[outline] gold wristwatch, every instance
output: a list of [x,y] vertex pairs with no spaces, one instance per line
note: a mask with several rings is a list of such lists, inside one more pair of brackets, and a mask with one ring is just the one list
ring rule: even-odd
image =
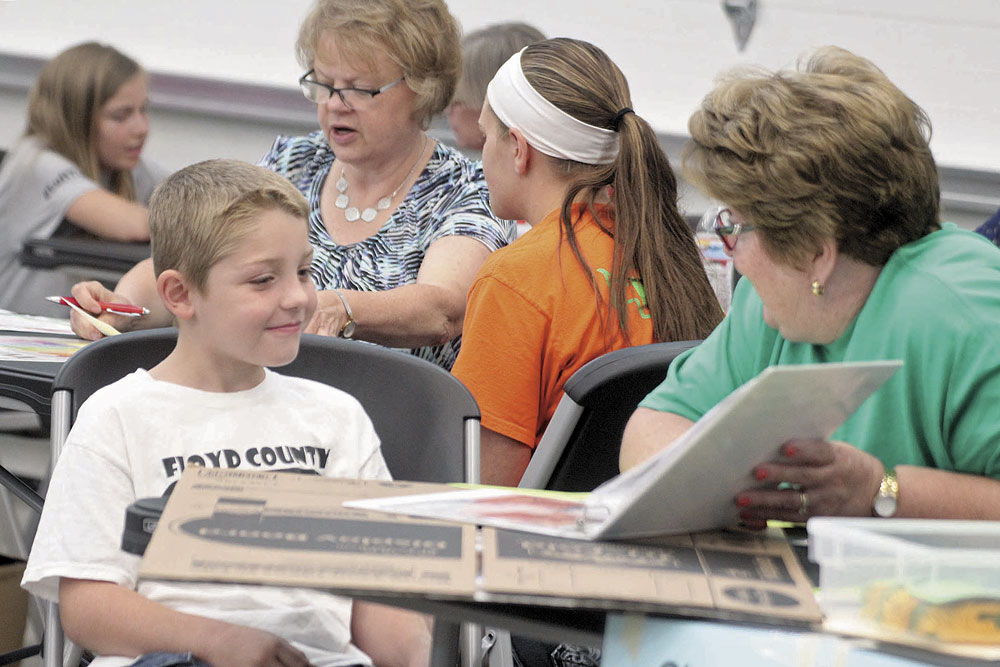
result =
[[872,512],[873,516],[885,518],[893,517],[897,513],[899,488],[894,469],[884,473],[878,490],[874,497],[872,504]]

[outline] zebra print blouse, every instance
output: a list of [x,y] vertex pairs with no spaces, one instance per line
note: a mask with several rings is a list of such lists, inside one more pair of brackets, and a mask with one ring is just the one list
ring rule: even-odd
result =
[[[320,210],[320,192],[335,157],[321,130],[305,136],[295,137],[279,136],[260,164],[288,178],[306,197],[310,205],[309,240],[315,250],[311,270],[317,288],[374,291],[387,290],[415,282],[421,264],[429,246],[442,237],[460,235],[477,239],[493,251],[515,239],[515,223],[497,219],[489,208],[488,192],[480,163],[470,161],[452,148],[439,143],[425,168],[387,223],[374,235],[357,243],[342,245],[336,243],[326,230]],[[459,336],[443,345],[417,348],[410,352],[450,370],[458,353],[461,341]]]

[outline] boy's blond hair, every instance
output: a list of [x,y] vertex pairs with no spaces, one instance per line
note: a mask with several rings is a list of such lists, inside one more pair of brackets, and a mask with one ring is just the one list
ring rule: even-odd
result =
[[218,159],[196,163],[174,173],[156,188],[150,201],[149,221],[154,269],[156,276],[169,269],[177,270],[189,280],[195,289],[204,290],[210,268],[234,250],[235,246],[251,231],[255,217],[264,210],[280,210],[300,218],[305,225],[310,211],[307,200],[287,179],[267,169],[236,160]]

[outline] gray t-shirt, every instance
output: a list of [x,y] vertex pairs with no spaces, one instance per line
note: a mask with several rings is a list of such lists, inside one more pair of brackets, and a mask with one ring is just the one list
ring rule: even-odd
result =
[[[80,196],[102,186],[83,174],[76,165],[58,153],[41,147],[34,137],[25,137],[15,145],[0,164],[0,308],[23,313],[64,316],[66,310],[44,301],[44,296],[68,294],[75,279],[61,271],[23,266],[17,257],[26,238],[50,238],[58,228],[71,204]],[[143,161],[132,172],[139,202],[147,203],[155,185],[167,175],[166,171]]]

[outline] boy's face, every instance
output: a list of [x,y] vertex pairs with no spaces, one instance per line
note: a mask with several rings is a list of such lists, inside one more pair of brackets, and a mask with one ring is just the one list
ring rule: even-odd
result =
[[313,252],[307,238],[306,225],[302,219],[279,209],[268,209],[259,213],[246,236],[231,253],[210,268],[204,291],[193,290],[191,299],[194,310],[192,322],[202,345],[221,370],[229,368],[238,373],[252,366],[280,366],[291,362],[297,355],[301,333],[310,320],[317,305],[316,293],[309,270]]

